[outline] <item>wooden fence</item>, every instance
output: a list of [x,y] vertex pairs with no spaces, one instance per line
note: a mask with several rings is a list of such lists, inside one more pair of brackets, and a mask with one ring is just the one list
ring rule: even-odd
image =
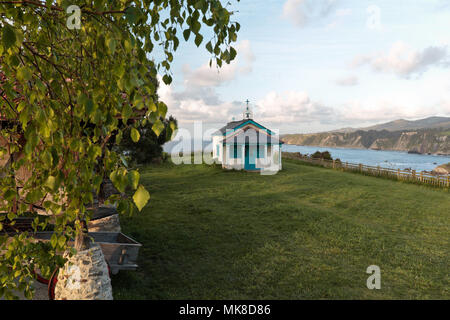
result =
[[385,168],[380,166],[370,166],[361,164],[357,164],[332,160],[316,159],[304,156],[294,155],[287,155],[283,154],[283,157],[290,159],[295,159],[329,168],[346,171],[357,172],[374,176],[392,178],[397,180],[414,182],[446,188],[450,188],[450,175],[434,175],[428,172],[417,172],[414,170],[405,170],[389,168]]

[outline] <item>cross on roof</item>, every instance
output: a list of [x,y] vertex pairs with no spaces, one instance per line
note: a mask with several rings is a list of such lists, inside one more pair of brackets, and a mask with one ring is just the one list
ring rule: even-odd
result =
[[248,99],[245,101],[247,105],[246,108],[245,112],[244,110],[243,118],[246,119],[251,119],[253,116],[251,111],[249,107],[249,103],[250,101]]

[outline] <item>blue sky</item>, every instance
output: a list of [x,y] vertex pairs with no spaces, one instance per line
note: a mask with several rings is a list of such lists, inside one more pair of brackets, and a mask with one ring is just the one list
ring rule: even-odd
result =
[[205,127],[219,127],[233,118],[241,119],[245,99],[249,99],[254,112],[254,119],[283,133],[302,133],[323,131],[345,127],[359,127],[401,118],[414,119],[437,115],[450,116],[450,3],[444,0],[399,0],[395,1],[337,0],[244,0],[239,2],[233,1],[231,8],[238,11],[232,18],[241,24],[237,46],[237,60],[218,71],[208,67],[209,55],[203,44],[198,48],[191,43],[183,43],[174,56],[173,73],[174,81],[170,87],[161,84],[160,96],[168,105],[170,114],[178,118],[181,127],[189,127],[195,121],[202,120]]

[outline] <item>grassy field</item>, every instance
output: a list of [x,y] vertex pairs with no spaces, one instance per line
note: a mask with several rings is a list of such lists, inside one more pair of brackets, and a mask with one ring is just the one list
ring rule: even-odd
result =
[[[123,231],[143,244],[138,262],[140,267],[137,271],[121,272],[113,278],[114,299],[392,299],[449,299],[450,195],[448,191],[300,164],[294,160],[284,160],[284,170],[273,176],[264,176],[253,173],[222,170],[218,167],[202,165],[175,166],[171,165],[151,166],[141,170],[141,179],[151,192],[151,203],[139,215],[121,220]],[[378,265],[381,269],[381,290],[369,290],[366,286],[368,265]]]

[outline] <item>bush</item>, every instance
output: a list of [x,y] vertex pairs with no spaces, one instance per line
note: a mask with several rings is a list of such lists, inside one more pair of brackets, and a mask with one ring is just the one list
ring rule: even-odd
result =
[[315,153],[311,155],[311,158],[316,159],[328,160],[332,161],[333,160],[330,153],[327,151],[322,152],[318,151],[315,152]]

